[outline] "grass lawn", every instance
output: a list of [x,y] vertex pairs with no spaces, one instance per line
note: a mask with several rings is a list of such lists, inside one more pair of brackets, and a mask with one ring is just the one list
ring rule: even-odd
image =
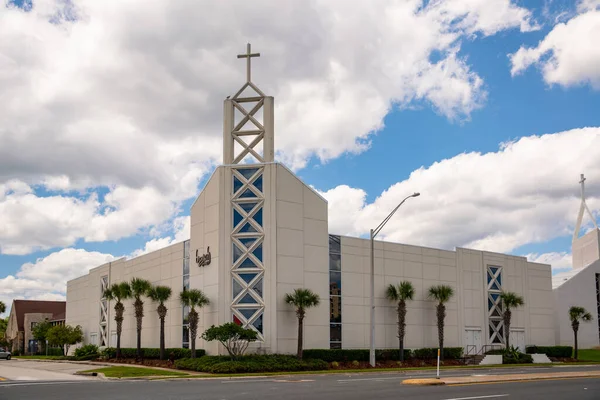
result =
[[579,349],[578,352],[578,357],[580,361],[593,361],[600,362],[600,349]]
[[98,373],[103,373],[106,377],[113,378],[145,377],[152,376],[184,376],[189,374],[180,372],[157,369],[140,367],[117,366],[113,367],[108,367],[85,371],[87,373],[95,372]]

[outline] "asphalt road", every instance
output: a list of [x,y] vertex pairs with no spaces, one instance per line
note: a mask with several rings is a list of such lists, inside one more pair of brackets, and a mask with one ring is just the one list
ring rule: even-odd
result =
[[207,380],[129,381],[7,382],[0,383],[0,399],[5,400],[17,399],[72,400],[84,399],[89,400],[138,400],[249,400],[253,399],[268,400],[288,399],[293,400],[316,399],[338,400],[373,399],[383,400],[394,399],[447,400],[505,399],[550,400],[559,399],[596,400],[600,399],[600,379],[578,379],[479,385],[422,387],[401,385],[401,379],[397,376],[386,379],[347,378],[338,376],[317,376],[313,378],[305,377],[298,378]]

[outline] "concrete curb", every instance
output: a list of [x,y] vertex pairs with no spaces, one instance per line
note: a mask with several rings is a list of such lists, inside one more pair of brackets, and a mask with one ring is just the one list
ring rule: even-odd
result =
[[402,384],[407,385],[428,386],[438,386],[445,385],[445,382],[443,380],[431,378],[424,378],[422,379],[410,379],[404,380],[403,379]]
[[501,383],[525,381],[553,380],[556,379],[575,379],[596,378],[600,378],[600,371],[584,371],[580,372],[565,372],[536,374],[522,374],[500,375],[479,376],[461,377],[454,377],[442,379],[446,385],[467,385],[480,384]]

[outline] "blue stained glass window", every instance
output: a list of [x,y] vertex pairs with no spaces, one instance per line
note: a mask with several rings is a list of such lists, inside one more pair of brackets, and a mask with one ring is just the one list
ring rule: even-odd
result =
[[263,225],[263,211],[262,207],[253,215],[253,219],[261,226]]
[[257,197],[256,194],[249,189],[247,189],[238,197],[243,198],[255,198]]
[[252,288],[262,299],[263,296],[263,280],[261,277]]
[[498,267],[490,267],[490,271],[495,275],[498,270]]
[[263,315],[261,314],[252,324],[257,330],[258,332],[262,334],[263,332]]
[[244,253],[234,242],[233,247],[233,263],[236,263],[238,260]]
[[248,320],[250,320],[253,315],[258,311],[258,308],[246,308],[237,310]]
[[260,261],[262,262],[263,260],[263,255],[262,246],[262,242],[261,244],[257,246],[257,248],[253,251],[253,255]]
[[238,239],[246,248],[250,248],[258,239],[259,238],[238,238]]
[[490,294],[492,298],[494,301],[498,300],[498,299],[500,295],[497,293],[492,293]]
[[233,209],[233,227],[235,228],[243,219],[242,215],[237,211],[238,210]]
[[492,309],[494,305],[492,301],[493,300],[488,299],[488,310],[492,310]]
[[234,174],[233,179],[233,193],[235,194],[243,185],[243,184]]
[[487,276],[487,280],[488,284],[492,281],[492,277],[490,273],[488,271]]
[[256,206],[257,202],[247,202],[245,203],[239,203],[239,205],[242,209],[248,213]]
[[257,268],[256,264],[249,258],[247,256],[240,265],[239,268]]
[[232,279],[232,286],[233,298],[237,297],[241,292],[243,289],[239,282],[236,281],[238,280]]
[[244,280],[247,284],[251,282],[257,275],[257,273],[239,273],[238,276]]
[[246,222],[239,231],[240,232],[244,233],[251,232],[257,232],[256,228],[255,228],[248,222]]
[[243,304],[255,304],[256,302],[256,300],[248,293],[242,297],[239,301],[238,303]]
[[256,188],[261,192],[263,192],[263,179],[262,174],[257,177],[252,184],[255,188]]
[[500,273],[497,277],[496,279],[499,285],[502,285],[502,281],[501,276],[502,274]]
[[258,168],[241,168],[236,170],[248,180],[249,179],[258,171]]
[[498,283],[494,282],[491,287],[491,290],[500,290],[500,289],[497,284]]

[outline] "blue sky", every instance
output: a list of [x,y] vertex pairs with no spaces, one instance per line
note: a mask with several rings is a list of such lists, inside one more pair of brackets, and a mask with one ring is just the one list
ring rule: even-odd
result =
[[[65,73],[68,78],[48,87],[42,82],[43,91],[24,94],[39,100],[39,108],[30,110],[45,123],[52,124],[39,129],[30,127],[22,109],[6,106],[0,116],[10,130],[33,138],[38,134],[48,138],[62,138],[53,144],[59,146],[75,126],[83,138],[70,144],[75,151],[36,165],[36,161],[15,156],[18,168],[7,164],[1,167],[10,172],[1,175],[0,184],[5,184],[0,202],[0,222],[3,214],[12,208],[11,220],[4,214],[5,227],[14,225],[16,212],[23,214],[21,220],[32,226],[31,229],[0,230],[0,274],[2,277],[15,276],[23,265],[55,255],[63,249],[79,249],[96,254],[93,260],[103,260],[108,256],[129,255],[138,250],[182,237],[177,218],[189,215],[188,208],[220,160],[220,99],[230,94],[243,77],[243,67],[235,59],[226,59],[225,47],[210,43],[201,33],[181,46],[203,47],[205,63],[211,64],[207,74],[215,77],[203,83],[195,82],[191,73],[187,81],[207,87],[206,93],[179,88],[171,93],[172,107],[160,99],[145,105],[143,99],[166,90],[167,79],[152,79],[167,66],[170,50],[160,53],[163,59],[154,66],[155,47],[166,46],[165,49],[178,47],[169,41],[182,36],[163,32],[161,35],[148,34],[158,17],[149,10],[140,13],[140,18],[148,18],[147,31],[132,29],[118,44],[104,52],[101,41],[95,48],[91,23],[110,21],[112,11],[118,16],[135,15],[124,5],[122,10],[100,10],[89,2],[46,2],[48,10],[17,0],[10,2],[0,13],[0,23],[19,19],[36,37],[48,37],[46,46],[26,49],[8,40],[0,41],[0,55],[15,61],[18,69],[4,69],[0,62],[0,83],[5,77],[28,87],[41,85],[36,70],[48,76]],[[468,86],[478,99],[454,97],[442,78],[434,87],[441,88],[438,95],[397,87],[398,93],[386,93],[379,96],[387,102],[383,120],[378,120],[379,113],[356,100],[357,108],[335,110],[356,119],[349,123],[342,118],[303,149],[304,144],[292,137],[286,119],[277,120],[276,143],[280,159],[291,164],[295,171],[307,183],[324,193],[330,204],[339,204],[339,186],[347,185],[359,207],[355,210],[357,222],[352,225],[330,222],[330,230],[345,234],[364,235],[368,226],[393,205],[398,192],[423,191],[417,175],[410,174],[420,169],[430,178],[441,168],[461,159],[462,152],[478,163],[486,153],[504,155],[501,143],[516,143],[516,151],[526,146],[520,139],[547,134],[568,136],[568,142],[574,145],[589,137],[579,133],[565,134],[579,128],[600,128],[600,93],[597,85],[598,75],[586,75],[587,72],[569,68],[568,61],[558,57],[561,45],[550,41],[558,24],[585,18],[597,18],[596,2],[498,0],[499,9],[508,4],[513,10],[521,10],[505,18],[490,3],[482,2],[476,22],[469,26],[443,25],[436,37],[457,31],[452,46],[438,44],[426,51],[427,56],[420,63],[433,65],[453,55],[462,62],[461,70],[445,71]],[[390,228],[388,239],[442,247],[477,245],[484,248],[532,257],[555,253],[556,271],[568,268],[572,224],[575,223],[579,172],[588,174],[590,187],[590,204],[596,213],[595,197],[600,194],[600,176],[595,176],[597,163],[591,158],[583,164],[590,168],[585,172],[572,165],[568,178],[556,178],[556,189],[550,192],[561,192],[556,198],[546,193],[548,176],[536,176],[546,166],[533,163],[517,173],[507,171],[513,167],[505,163],[507,181],[519,180],[529,175],[536,177],[530,189],[534,194],[545,192],[522,208],[506,211],[502,205],[488,208],[474,201],[473,211],[465,216],[465,224],[456,224],[470,230],[471,220],[489,224],[489,229],[476,229],[453,240],[431,239],[431,231],[411,230],[402,225],[407,221],[415,221],[435,231],[436,219],[441,227],[451,224],[439,215],[444,215],[444,197],[429,187],[415,203],[413,213],[422,213],[421,207],[436,207],[437,214],[422,214],[421,220],[410,212],[398,216],[395,227]],[[294,91],[286,91],[286,82],[294,82],[298,73],[298,86],[320,81],[318,57],[343,60],[343,54],[330,54],[326,45],[313,55],[305,70],[291,72],[280,60],[286,57],[278,53],[284,46],[303,45],[302,38],[270,36],[268,28],[241,26],[239,36],[231,39],[253,40],[254,46],[262,46],[263,58],[255,66],[258,85],[272,89],[278,102],[281,99],[280,117],[293,105]],[[545,221],[535,213],[524,219],[524,223],[541,221],[538,228],[525,233],[503,222],[502,212],[510,212],[512,216],[553,203],[566,204],[559,210],[548,210],[547,219],[559,214],[563,220]],[[144,164],[145,138],[156,139],[160,146],[190,142],[185,148],[173,150],[175,155],[166,157],[170,170],[149,162],[147,175],[140,165]],[[121,73],[115,79],[103,81],[108,72],[123,67],[114,55],[138,55],[146,60],[136,68],[136,74],[145,78],[139,82]],[[547,38],[549,50],[520,66],[509,56],[521,50],[534,49]],[[101,217],[126,208],[125,204],[154,204],[137,224],[133,210],[111,219]],[[70,216],[65,203],[81,209],[81,218],[93,217],[90,223],[98,220],[97,233],[85,231],[85,227]],[[427,71],[400,72],[390,82],[407,81],[406,86],[415,88]],[[77,10],[69,15],[86,15],[73,21],[52,21],[64,30],[56,30],[47,23],[54,15],[65,15],[65,8]],[[531,198],[532,194],[500,194],[495,199],[499,203],[510,203]],[[19,289],[14,292],[37,297],[45,290],[60,295],[60,281],[50,288],[37,288],[31,293]],[[134,135],[119,145],[113,145],[123,135],[117,122],[127,121]],[[31,37],[28,32],[9,31],[9,38],[22,41],[24,47]],[[168,73],[185,75],[196,67],[181,63]],[[468,190],[476,190],[497,184],[492,177],[490,181],[474,181]],[[45,204],[44,199],[56,200],[49,211],[36,211],[31,204]],[[499,21],[481,27],[488,6]],[[558,153],[547,153],[547,164],[567,163]],[[101,115],[102,126],[97,132],[85,124]],[[332,135],[340,135],[341,151],[326,143]],[[71,115],[89,112],[89,119],[71,120],[62,126],[60,119],[76,118]],[[171,181],[185,181],[193,184],[180,185],[156,178],[163,172],[172,177]],[[82,142],[91,147],[109,145],[96,153],[77,148]],[[566,157],[582,150],[553,144],[553,149],[563,149]],[[114,19],[114,26],[121,26],[120,35],[128,29],[125,17]],[[125,153],[134,145],[140,158],[131,161]],[[448,183],[451,187],[468,184],[469,178],[459,174],[460,181]],[[553,76],[543,70],[551,62],[560,67]],[[368,148],[359,150],[352,146],[355,140],[369,142]],[[326,42],[325,28],[313,29],[321,42]],[[452,115],[439,105],[454,102],[451,106],[460,111]],[[69,270],[69,275],[90,267],[85,263],[72,262],[79,270]],[[377,87],[376,77],[368,76],[364,87]],[[207,54],[214,55],[225,67],[220,71]],[[170,17],[181,18],[183,26],[188,22],[181,14],[185,5]],[[23,182],[28,188],[8,186],[8,182]],[[173,129],[164,129],[165,121],[176,121]],[[116,85],[104,93],[100,88],[110,82]],[[119,112],[101,102],[118,103]],[[84,204],[96,195],[98,206]],[[89,72],[90,66],[100,64],[104,69]],[[330,156],[317,157],[322,146]],[[383,129],[372,131],[369,127],[383,123]],[[194,108],[212,114],[193,115]],[[349,51],[359,51],[349,38]],[[152,187],[143,196],[134,191]],[[422,9],[431,8],[434,2],[424,2]],[[494,244],[494,237],[503,237],[503,243]],[[294,12],[311,14],[301,6]],[[401,50],[392,63],[404,58]],[[58,219],[53,212],[62,209],[63,214]],[[482,85],[476,85],[472,77],[476,75]],[[130,224],[114,220],[131,218]],[[5,296],[11,293],[5,280]],[[540,143],[539,152],[549,151]],[[76,60],[93,60],[89,65]],[[103,168],[103,161],[115,167]],[[596,131],[587,132],[595,140]],[[190,121],[204,127],[196,129]],[[321,124],[318,117],[310,123]],[[57,118],[63,112],[70,117]],[[597,58],[590,58],[590,63],[598,62]],[[447,208],[450,215],[456,208]],[[330,120],[323,110],[323,118]],[[56,52],[51,56],[43,52]]]

